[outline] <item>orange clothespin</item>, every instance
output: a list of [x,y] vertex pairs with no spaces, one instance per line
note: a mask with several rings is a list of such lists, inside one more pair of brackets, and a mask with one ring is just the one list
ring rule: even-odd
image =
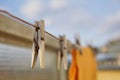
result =
[[37,26],[34,33],[33,45],[32,58],[31,67],[33,68],[35,65],[37,58],[37,57],[39,53],[40,61],[40,66],[41,68],[45,68],[45,61],[44,57],[45,49],[45,36],[44,25],[44,21],[42,20],[38,22],[35,22],[36,26]]

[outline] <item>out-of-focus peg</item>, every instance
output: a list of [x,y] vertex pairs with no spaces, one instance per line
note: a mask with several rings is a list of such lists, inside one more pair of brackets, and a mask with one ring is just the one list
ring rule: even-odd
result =
[[82,54],[81,47],[80,38],[79,34],[75,34],[75,37],[76,47],[80,52],[80,54]]
[[66,71],[68,66],[67,57],[67,40],[65,34],[63,37],[63,58],[64,64],[64,68]]
[[61,61],[62,59],[64,69],[67,70],[68,63],[67,60],[67,40],[65,35],[61,36],[60,37],[60,44],[61,48],[60,46],[61,51],[60,55],[61,53]]

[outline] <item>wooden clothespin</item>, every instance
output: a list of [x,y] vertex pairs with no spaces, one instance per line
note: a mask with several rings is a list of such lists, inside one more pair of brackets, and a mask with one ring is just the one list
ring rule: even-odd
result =
[[65,34],[63,37],[63,52],[64,56],[63,54],[64,65],[64,69],[67,70],[68,65],[67,62],[68,64],[67,59],[67,40]]
[[[93,51],[95,57],[98,52],[98,49],[97,48],[93,46],[93,41],[91,40],[87,46]],[[104,47],[104,49],[105,49],[105,48]]]
[[67,40],[67,47],[68,53],[71,53],[72,48],[73,50],[73,45],[70,40]]
[[60,36],[60,46],[61,46],[59,51],[58,52],[58,69],[60,69],[61,63],[61,59],[63,61],[63,65],[65,70],[67,70],[67,65],[68,67],[67,62],[67,42],[65,34],[64,36]]
[[80,54],[82,54],[80,41],[79,34],[76,34],[75,37],[76,47],[80,52]]
[[38,42],[39,34],[38,36],[39,28],[37,25],[37,22],[35,22],[35,25],[36,27],[34,31],[33,43],[32,50],[32,55],[31,68],[35,68],[33,67],[35,66],[38,54],[39,47]]
[[59,41],[60,44],[58,45],[60,46],[58,50],[58,62],[57,69],[60,70],[61,66],[62,56],[63,58],[62,46],[63,43],[62,36],[60,36]]
[[31,67],[33,68],[35,65],[37,58],[37,57],[39,53],[40,61],[40,66],[41,68],[45,68],[45,61],[44,57],[45,49],[45,36],[44,25],[44,21],[42,20],[38,21],[40,22],[35,22],[35,23],[37,27],[35,29],[33,42],[33,46],[32,57]]
[[40,21],[39,21],[38,25],[41,31],[40,32],[41,37],[38,39],[40,39],[39,42],[38,42],[40,47],[39,52],[40,62],[40,66],[41,68],[45,68],[45,56],[44,58],[45,54],[44,55],[45,51],[45,28],[44,21],[42,20]]

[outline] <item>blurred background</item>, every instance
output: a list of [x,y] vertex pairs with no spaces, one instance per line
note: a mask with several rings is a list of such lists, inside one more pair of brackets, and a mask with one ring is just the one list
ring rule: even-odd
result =
[[[51,33],[56,36],[62,35],[65,34],[69,40],[73,42],[74,44],[74,34],[80,34],[80,37],[81,45],[84,46],[91,44],[98,49],[98,53],[96,57],[96,59],[98,63],[98,80],[119,80],[120,78],[120,26],[120,0],[48,0],[11,0],[0,0],[0,9],[5,10],[20,18],[33,24],[36,20],[40,20],[41,19],[45,20],[45,28],[47,32]],[[9,56],[13,55],[17,55],[18,57],[16,63],[17,63],[22,60],[21,59],[23,55],[25,59],[24,58],[22,62],[26,59],[26,63],[30,63],[30,58],[31,60],[30,54],[28,58],[28,54],[24,55],[19,53],[29,53],[31,52],[30,47],[32,43],[32,31],[27,28],[25,28],[21,27],[26,31],[24,31],[19,27],[21,26],[27,26],[23,24],[14,20],[9,19],[9,17],[3,14],[0,14],[0,53],[2,58],[0,60],[1,73],[0,74],[5,75],[9,74],[8,72],[10,70],[12,70],[13,74],[18,73],[13,71],[15,71],[19,69],[27,71],[27,67],[31,64],[28,64],[22,68],[22,67],[16,65],[16,67],[9,67],[7,63],[11,62],[15,65],[16,56],[12,57]],[[50,80],[55,80],[59,77],[60,73],[57,72],[58,77],[54,78],[53,76]],[[51,75],[55,74],[56,69],[55,69]],[[3,70],[9,70],[6,72],[4,71],[2,73],[2,68],[3,68]],[[8,66],[4,69],[3,65]],[[51,68],[47,70],[45,70],[50,72]],[[65,72],[61,71],[61,75]],[[5,80],[4,78],[0,78],[1,80]],[[15,80],[19,80],[19,78],[15,77],[17,79]],[[53,62],[55,59],[56,61],[56,57],[55,56]],[[21,66],[26,64],[18,64],[21,65]],[[69,60],[71,60],[71,57],[69,57]],[[65,80],[62,77],[61,80]],[[7,55],[3,55],[6,54],[10,53]],[[52,40],[48,40],[49,42]],[[9,53],[9,51],[13,51]],[[47,50],[48,52],[49,54],[49,50]],[[46,80],[48,79],[44,79],[42,80]],[[5,63],[3,62],[8,61]],[[47,44],[50,45],[52,44]]]

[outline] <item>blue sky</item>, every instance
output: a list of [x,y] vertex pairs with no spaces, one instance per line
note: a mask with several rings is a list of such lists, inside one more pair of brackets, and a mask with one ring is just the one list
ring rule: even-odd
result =
[[35,21],[38,20],[44,19],[45,20],[46,30],[47,31],[57,36],[61,35],[66,34],[68,39],[69,39],[72,41],[74,41],[74,34],[78,33],[80,36],[82,45],[85,45],[91,42],[92,40],[92,44],[95,46],[99,46],[103,45],[110,40],[119,38],[120,34],[120,0],[0,0],[0,9],[4,9],[18,17],[19,17],[25,20],[34,24]]

